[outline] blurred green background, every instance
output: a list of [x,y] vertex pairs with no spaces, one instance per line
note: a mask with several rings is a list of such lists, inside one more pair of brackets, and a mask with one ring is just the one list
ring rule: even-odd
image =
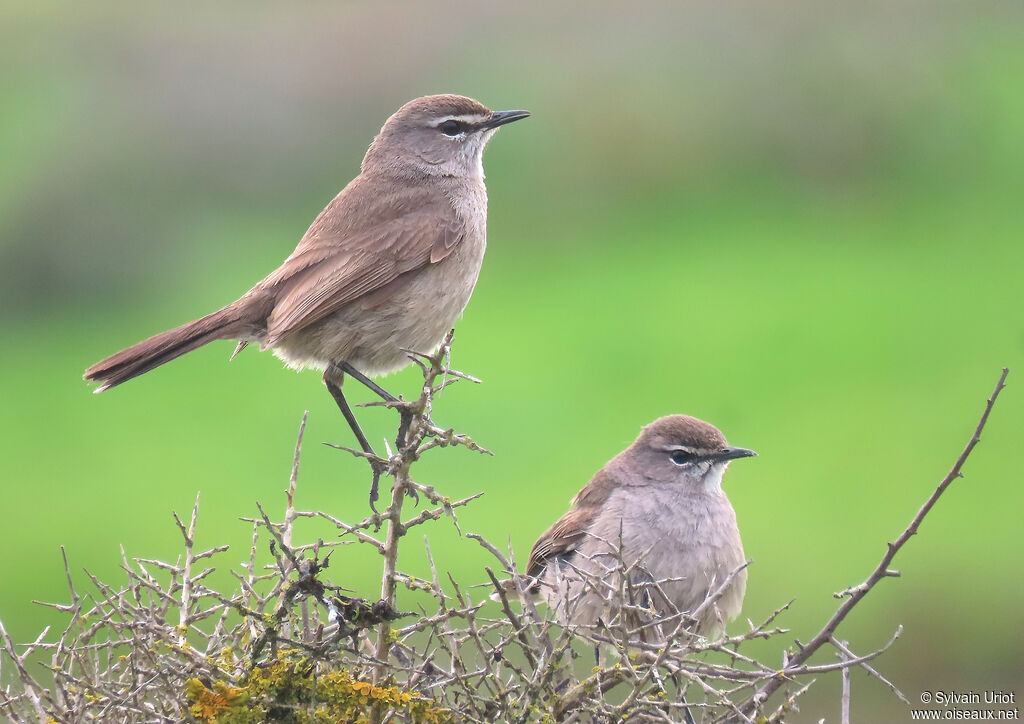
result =
[[[911,1],[897,4],[729,3],[232,3],[212,5],[8,2],[0,12],[0,434],[3,570],[0,618],[18,641],[62,620],[29,601],[65,599],[59,544],[66,547],[80,587],[84,568],[110,582],[120,581],[119,555],[174,558],[181,545],[170,511],[186,513],[201,490],[199,545],[233,544],[222,566],[244,559],[256,501],[280,511],[300,416],[310,409],[297,504],[352,520],[366,513],[364,465],[319,443],[352,441],[318,375],[286,372],[272,356],[249,349],[229,365],[230,343],[217,343],[99,398],[79,378],[84,367],[124,346],[232,301],[285,258],[317,212],[356,172],[365,148],[385,118],[406,100],[430,92],[463,92],[495,108],[528,108],[535,117],[501,131],[488,149],[489,251],[477,291],[457,331],[454,365],[484,379],[483,386],[455,386],[437,403],[435,419],[473,434],[495,458],[454,450],[429,455],[418,476],[455,497],[487,491],[459,517],[464,528],[513,545],[520,559],[591,474],[657,416],[682,411],[708,420],[761,457],[735,465],[726,480],[753,563],[744,613],[757,620],[794,596],[788,636],[756,652],[777,663],[783,642],[811,637],[837,605],[831,593],[862,581],[951,465],[971,432],[1003,365],[1014,371],[970,465],[896,562],[904,577],[883,581],[838,632],[858,652],[880,646],[900,623],[906,634],[877,665],[916,702],[922,689],[1019,690],[1024,663],[1021,486],[1024,218],[1024,51],[1021,4]],[[440,566],[467,583],[483,580],[484,555],[441,523],[429,535]],[[883,686],[858,674],[853,679],[854,718],[903,722],[909,713]],[[333,579],[372,597],[380,586],[370,552],[347,547],[332,559]],[[818,682],[795,721],[838,720],[838,678]],[[373,440],[393,435],[393,416],[376,408],[360,415]],[[418,376],[408,370],[385,380],[394,392],[414,394]],[[423,552],[414,540],[402,567],[422,574]],[[298,535],[332,534],[310,523]]]

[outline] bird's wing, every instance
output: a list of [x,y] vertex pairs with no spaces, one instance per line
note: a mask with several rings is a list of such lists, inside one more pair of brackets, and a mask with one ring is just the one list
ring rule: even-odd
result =
[[465,227],[443,195],[420,189],[384,193],[366,179],[358,179],[338,195],[317,218],[291,256],[272,274],[260,283],[250,294],[271,294],[275,301],[268,319],[264,346],[272,346],[285,335],[325,318],[347,303],[380,288],[404,274],[447,257],[464,237]]
[[606,471],[601,469],[575,497],[571,509],[550,527],[535,543],[528,560],[526,574],[539,580],[547,563],[554,558],[563,557],[575,551],[585,538],[594,520],[614,486],[614,478]]
[[539,578],[550,560],[573,552],[584,537],[597,509],[583,508],[574,508],[565,514],[538,539],[531,550],[526,572],[527,576]]

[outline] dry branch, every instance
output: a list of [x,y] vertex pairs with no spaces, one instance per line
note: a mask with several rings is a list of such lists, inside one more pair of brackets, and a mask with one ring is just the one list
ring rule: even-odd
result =
[[909,524],[896,540],[887,544],[887,549],[879,564],[863,583],[836,595],[844,598],[843,602],[818,633],[805,645],[800,645],[796,654],[789,660],[788,665],[757,690],[743,706],[743,711],[747,713],[755,711],[807,661],[815,652],[832,639],[837,627],[876,584],[884,578],[899,576],[898,572],[889,568],[896,555],[917,531],[926,516],[953,481],[962,476],[962,469],[970,455],[979,442],[991,412],[1008,376],[1008,368],[1003,368],[994,390],[987,401],[979,421],[971,437],[949,472],[942,480]]

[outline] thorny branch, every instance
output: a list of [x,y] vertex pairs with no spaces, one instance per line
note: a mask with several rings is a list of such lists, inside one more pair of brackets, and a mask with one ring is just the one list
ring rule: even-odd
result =
[[749,714],[756,710],[806,662],[815,652],[832,639],[837,628],[850,612],[878,582],[887,577],[899,577],[899,572],[891,569],[890,565],[898,552],[918,530],[925,517],[952,482],[963,476],[961,471],[970,455],[980,440],[990,414],[1000,393],[1004,387],[1009,370],[1004,368],[991,395],[988,399],[980,419],[971,437],[950,471],[943,479],[906,528],[895,541],[889,543],[880,563],[864,582],[835,595],[845,599],[833,615],[807,645],[800,645],[798,651],[788,662],[786,667],[761,686],[743,706],[743,711]]
[[[0,666],[12,666],[14,683],[0,692],[0,714],[15,722],[216,722],[243,709],[248,721],[299,721],[299,717],[368,722],[612,721],[783,721],[815,679],[860,667],[906,700],[893,684],[868,663],[893,645],[901,629],[882,648],[859,656],[834,636],[838,626],[881,579],[898,575],[891,562],[962,469],[977,444],[1008,373],[1003,371],[972,437],[951,470],[864,583],[836,594],[843,602],[821,630],[777,669],[747,654],[747,643],[789,633],[776,625],[792,600],[741,632],[710,641],[692,633],[692,621],[716,601],[739,568],[695,610],[656,616],[631,576],[656,588],[670,581],[648,581],[642,563],[621,567],[617,575],[597,577],[578,570],[590,590],[607,598],[608,610],[623,612],[591,626],[562,626],[526,592],[530,581],[515,572],[515,556],[478,535],[467,532],[498,564],[484,567],[479,585],[467,586],[442,572],[425,538],[429,578],[402,570],[400,548],[414,528],[448,518],[461,536],[455,512],[480,496],[453,501],[411,475],[412,466],[429,450],[456,445],[487,453],[471,437],[435,425],[429,417],[437,394],[459,379],[477,381],[449,367],[450,334],[435,355],[412,355],[424,375],[419,397],[386,404],[401,408],[409,421],[402,447],[381,462],[393,482],[389,506],[355,522],[295,507],[305,414],[296,441],[282,522],[275,522],[262,506],[247,522],[253,526],[251,546],[240,571],[230,570],[238,589],[226,596],[207,583],[227,545],[196,552],[198,497],[187,524],[175,516],[184,544],[184,556],[174,563],[122,555],[127,584],[115,588],[86,573],[93,588],[85,595],[75,588],[65,554],[69,604],[47,604],[70,618],[65,630],[52,642],[47,630],[28,646],[18,646],[0,624]],[[346,573],[334,549],[352,543],[351,555],[381,556],[380,599],[360,598],[328,580],[329,573]],[[811,665],[810,658],[828,643],[837,650],[838,660]],[[44,684],[32,669],[43,653],[53,680]],[[424,507],[413,515],[403,510],[409,497],[426,499]],[[848,711],[851,692],[844,677],[842,711]],[[269,689],[256,686],[286,675],[292,678]],[[402,602],[417,613],[398,610],[401,588],[409,590]],[[571,618],[574,602],[566,600],[564,613]],[[310,536],[305,527],[324,529]]]

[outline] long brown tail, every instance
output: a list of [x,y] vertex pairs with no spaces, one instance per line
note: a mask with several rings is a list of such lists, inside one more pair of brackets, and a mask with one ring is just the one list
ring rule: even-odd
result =
[[149,338],[91,366],[83,375],[84,379],[103,383],[94,392],[100,392],[143,374],[207,343],[215,340],[236,338],[248,328],[237,309],[232,305],[197,320]]

